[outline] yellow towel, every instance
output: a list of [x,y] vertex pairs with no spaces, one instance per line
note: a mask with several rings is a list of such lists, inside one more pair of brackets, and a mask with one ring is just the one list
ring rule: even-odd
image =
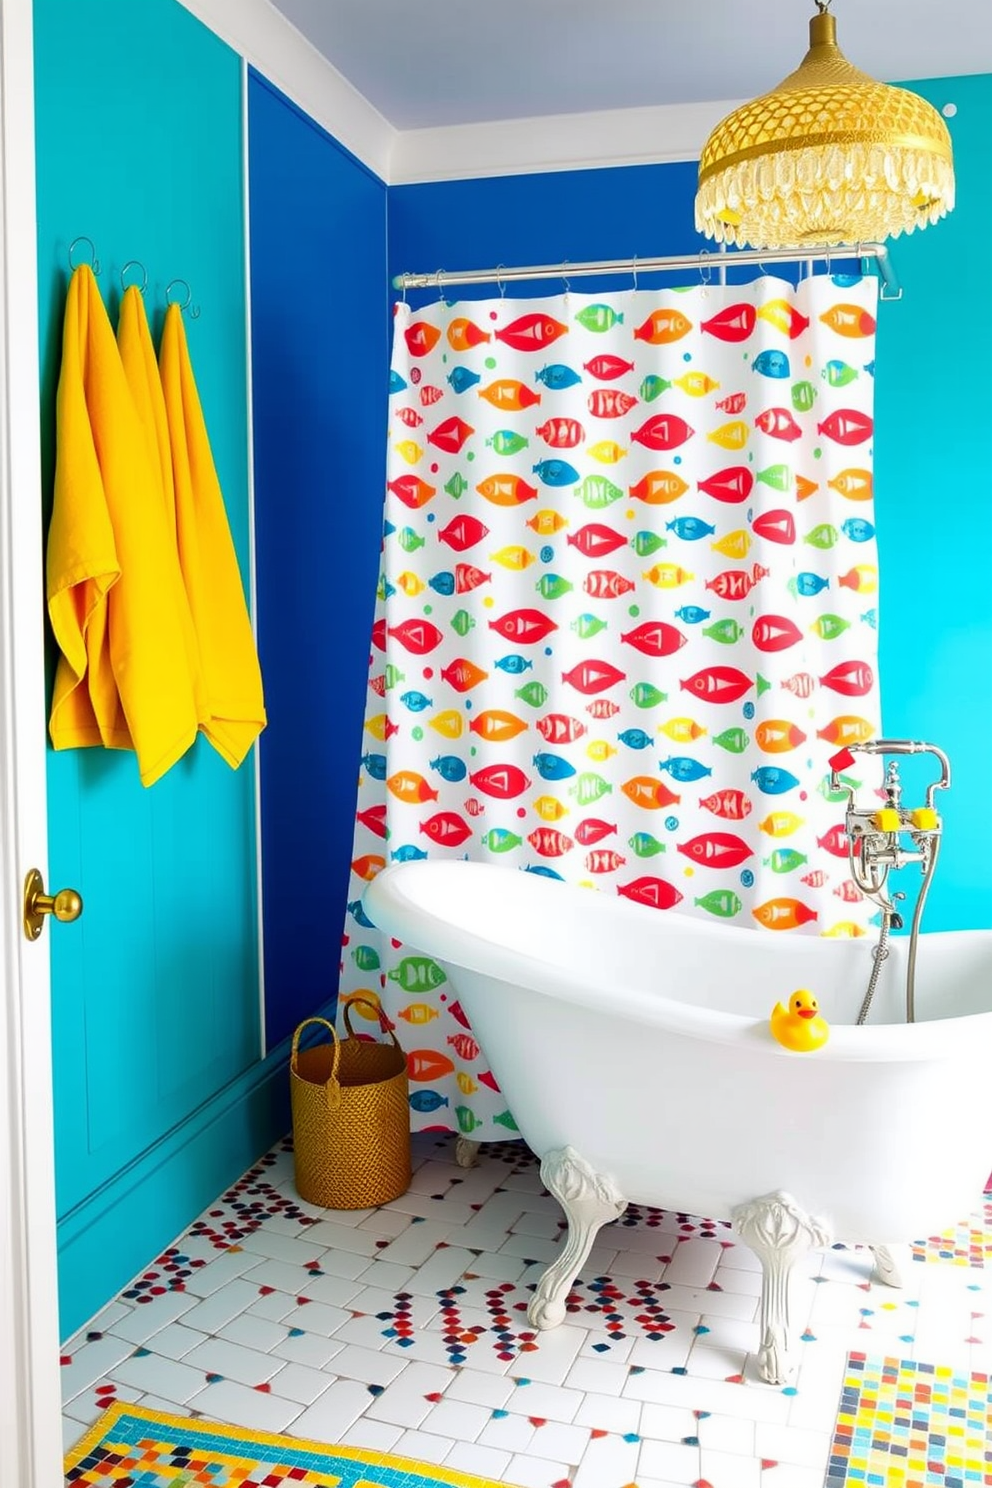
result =
[[199,645],[207,717],[200,724],[209,741],[233,768],[240,764],[266,722],[261,675],[235,551],[192,370],[180,307],[174,304],[167,309],[159,356],[160,371],[169,427],[180,563]]
[[197,733],[196,705],[175,595],[162,573],[169,537],[160,492],[110,323],[91,270],[83,264],[70,280],[64,324],[62,364],[56,402],[57,438],[54,505],[47,550],[47,588],[50,619],[60,650],[50,722],[51,739],[57,749],[99,744],[136,750],[141,783],[151,785],[185,752]]
[[165,520],[168,540],[162,552],[163,579],[171,588],[182,628],[185,652],[196,704],[198,722],[205,722],[208,717],[197,638],[179,562],[175,499],[168,421],[160,376],[141,292],[135,284],[126,289],[122,299],[118,321],[117,340],[125,375],[148,446],[151,467],[156,480]]

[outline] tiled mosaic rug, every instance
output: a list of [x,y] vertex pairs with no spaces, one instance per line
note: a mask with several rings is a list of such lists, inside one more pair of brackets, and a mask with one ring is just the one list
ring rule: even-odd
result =
[[122,1488],[126,1484],[142,1488],[260,1488],[420,1488],[502,1488],[493,1481],[373,1451],[334,1446],[193,1420],[119,1403],[107,1411],[66,1458],[66,1483],[74,1488]]

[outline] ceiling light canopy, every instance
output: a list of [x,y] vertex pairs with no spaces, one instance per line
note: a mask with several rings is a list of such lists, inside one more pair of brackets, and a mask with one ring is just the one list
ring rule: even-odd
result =
[[756,248],[786,248],[879,240],[934,223],[954,207],[954,177],[950,134],[940,114],[922,98],[907,90],[878,83],[848,62],[836,44],[836,22],[826,9],[831,0],[816,0],[819,12],[810,19],[810,48],[799,67],[774,89],[731,113],[712,131],[701,154],[695,210],[697,230],[719,242]]

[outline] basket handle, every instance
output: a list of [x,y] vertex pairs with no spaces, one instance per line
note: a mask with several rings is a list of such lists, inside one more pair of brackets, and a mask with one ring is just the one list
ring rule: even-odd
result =
[[332,1111],[337,1110],[340,1104],[341,1094],[338,1078],[338,1069],[340,1058],[340,1042],[333,1024],[323,1018],[314,1016],[303,1020],[297,1027],[293,1036],[291,1054],[291,1069],[294,1074],[298,1074],[297,1063],[300,1035],[309,1024],[318,1024],[329,1030],[333,1043],[334,1050],[330,1075],[324,1086],[328,1109]]
[[387,1034],[395,1047],[400,1048],[399,1044],[392,1026],[387,1019],[380,1004],[373,1002],[369,999],[358,996],[354,996],[348,1000],[343,1009],[343,1019],[349,1036],[356,1037],[355,1033],[351,1025],[350,1016],[352,1007],[358,1004],[371,1009],[377,1014],[381,1031]]

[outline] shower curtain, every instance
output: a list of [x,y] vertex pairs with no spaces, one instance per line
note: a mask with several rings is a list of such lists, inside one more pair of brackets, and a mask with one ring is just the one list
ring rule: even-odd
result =
[[[774,933],[864,936],[873,910],[848,878],[842,803],[828,788],[829,757],[880,732],[876,663],[877,564],[871,487],[876,280],[823,274],[793,285],[765,275],[746,285],[514,300],[505,297],[395,311],[385,519],[342,969],[341,1003],[358,993],[379,1000],[409,1051],[412,1125],[491,1139],[516,1131],[512,1117],[440,966],[376,933],[361,908],[361,889],[386,863],[435,856],[475,858],[575,882],[652,907]],[[877,783],[864,756],[843,779]]]

